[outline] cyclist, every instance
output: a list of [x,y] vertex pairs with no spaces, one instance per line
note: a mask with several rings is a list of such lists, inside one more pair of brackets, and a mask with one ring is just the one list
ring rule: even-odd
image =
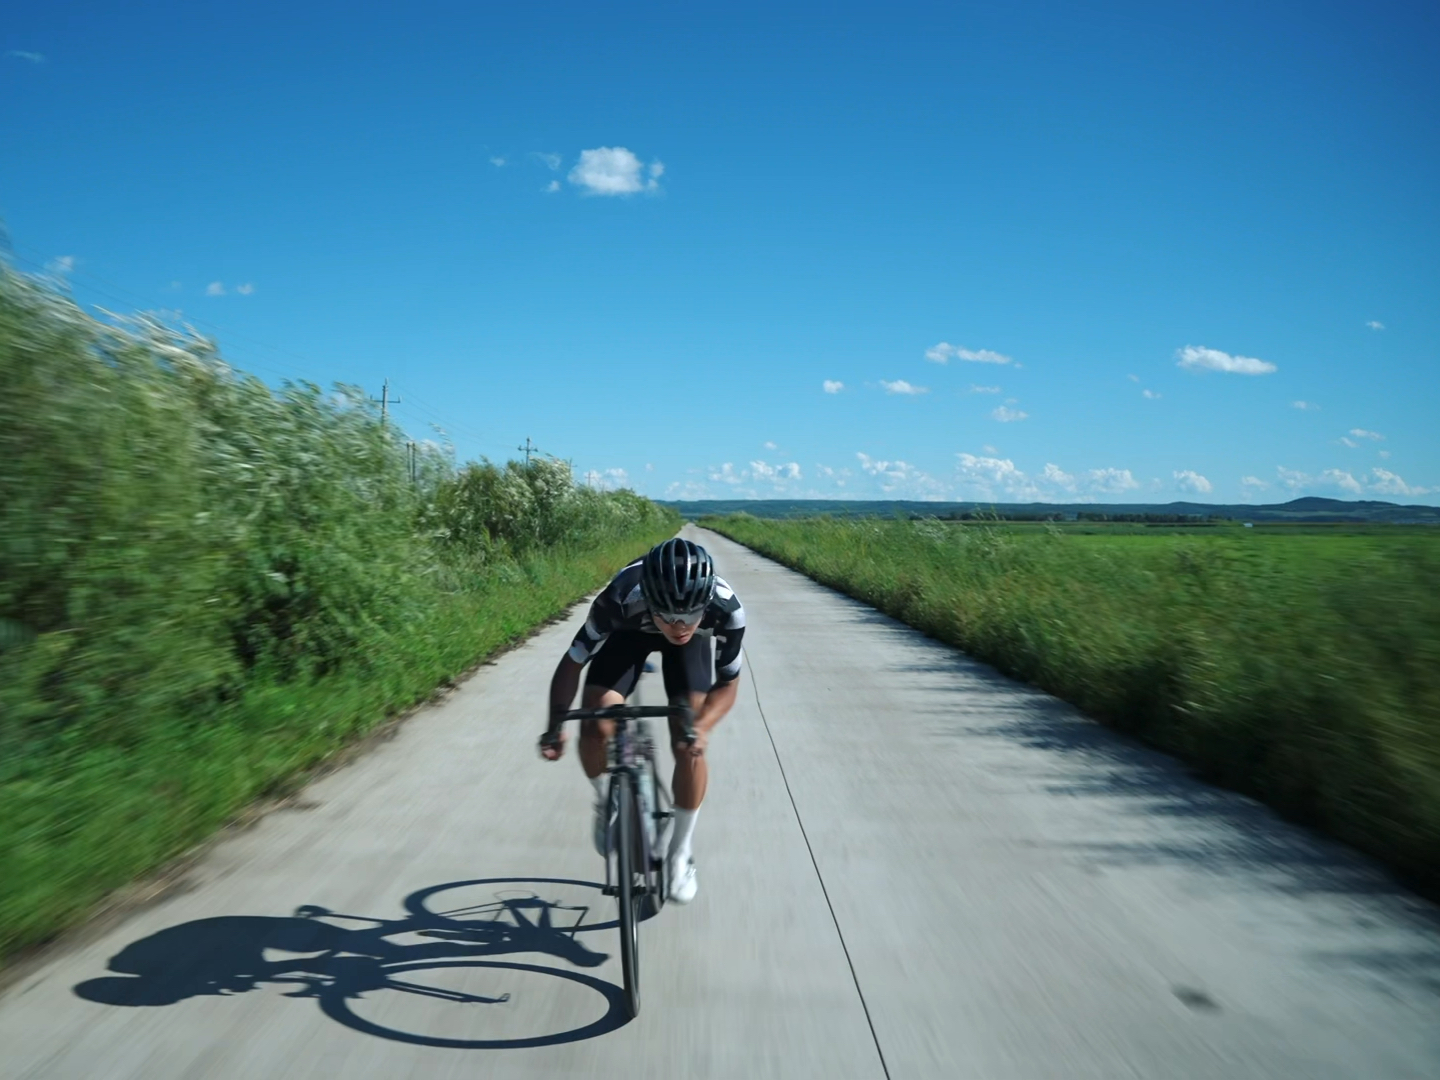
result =
[[[549,725],[541,740],[541,753],[548,760],[558,760],[564,752],[564,717],[574,701],[582,668],[589,663],[581,707],[594,708],[620,704],[633,692],[650,654],[659,650],[666,694],[670,705],[688,703],[693,710],[694,743],[687,743],[681,722],[672,718],[670,727],[675,760],[673,787],[675,815],[669,850],[671,878],[667,885],[670,898],[680,904],[691,902],[699,887],[691,847],[696,820],[709,780],[705,752],[710,733],[736,702],[745,618],[742,605],[731,587],[715,574],[712,557],[697,543],[674,537],[654,547],[643,558],[625,567],[595,599],[586,621],[554,672],[550,688]],[[580,764],[596,790],[594,839],[597,850],[605,855],[609,825],[606,812],[606,742],[613,732],[613,721],[582,721],[579,749]]]

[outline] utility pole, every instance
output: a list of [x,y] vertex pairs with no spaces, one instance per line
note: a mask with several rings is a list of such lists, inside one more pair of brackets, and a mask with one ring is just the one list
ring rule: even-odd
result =
[[538,446],[534,445],[528,435],[524,445],[517,447],[517,450],[524,451],[527,469],[530,464],[532,454],[540,451]]
[[381,418],[383,425],[386,420],[388,412],[388,405],[391,403],[401,403],[402,399],[398,397],[392,399],[389,395],[387,378],[383,384],[381,398],[377,399],[372,397],[371,401],[377,401],[382,405]]
[[417,444],[413,441],[408,441],[407,443],[409,472],[412,485],[417,484],[418,460],[418,449]]

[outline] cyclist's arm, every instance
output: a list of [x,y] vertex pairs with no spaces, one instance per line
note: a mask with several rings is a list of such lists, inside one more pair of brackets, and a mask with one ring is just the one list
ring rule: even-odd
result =
[[576,662],[568,652],[559,662],[552,677],[549,698],[549,732],[554,733],[562,727],[566,712],[572,708],[580,683],[580,676],[585,664]]
[[738,694],[738,679],[714,686],[706,695],[693,725],[697,733],[708,734],[731,709],[734,705]]
[[723,606],[724,620],[716,630],[714,637],[716,649],[715,657],[716,683],[707,694],[695,720],[696,731],[708,733],[730,710],[737,699],[738,681],[743,663],[742,645],[745,627],[745,614],[737,596],[722,581],[723,589],[717,587],[717,598]]
[[586,621],[577,633],[570,647],[560,661],[552,677],[549,698],[549,731],[552,735],[563,726],[565,712],[572,708],[579,688],[581,672],[620,622],[623,615],[611,594],[611,588],[606,588],[593,602]]

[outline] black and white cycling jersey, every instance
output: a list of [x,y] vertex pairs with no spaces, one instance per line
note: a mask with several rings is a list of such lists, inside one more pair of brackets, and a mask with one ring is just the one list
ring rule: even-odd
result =
[[[581,665],[589,662],[611,634],[625,630],[640,631],[661,636],[640,587],[642,561],[636,561],[623,569],[594,600],[586,622],[574,639],[568,653],[569,658]],[[732,682],[738,677],[742,664],[742,641],[745,624],[744,608],[733,589],[722,579],[717,576],[713,595],[695,632],[697,637],[714,637],[716,686]]]

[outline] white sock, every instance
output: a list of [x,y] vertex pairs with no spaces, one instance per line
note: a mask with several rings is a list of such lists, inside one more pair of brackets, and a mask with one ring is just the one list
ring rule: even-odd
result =
[[681,867],[692,858],[691,843],[695,826],[699,811],[698,807],[690,810],[678,808],[674,809],[673,829],[669,850],[669,855],[672,861]]
[[595,790],[597,803],[602,803],[606,800],[608,793],[608,777],[602,773],[601,775],[588,778],[592,784]]

